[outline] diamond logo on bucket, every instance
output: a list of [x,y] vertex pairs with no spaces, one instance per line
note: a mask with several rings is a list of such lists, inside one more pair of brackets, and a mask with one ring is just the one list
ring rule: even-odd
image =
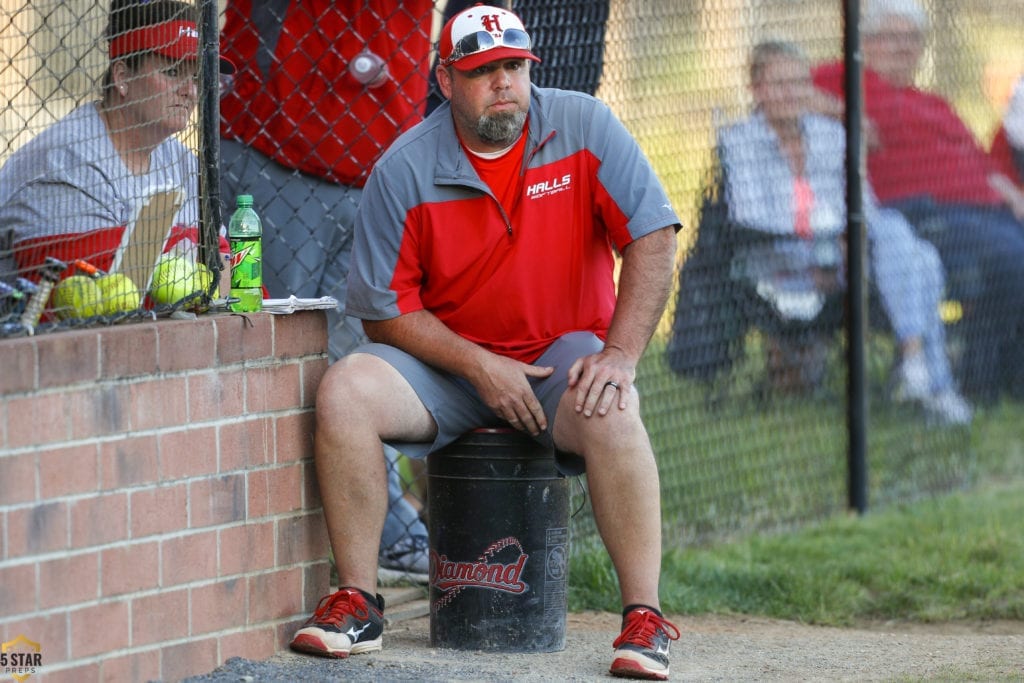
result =
[[[464,588],[478,588],[516,594],[524,593],[528,587],[522,579],[523,572],[529,557],[516,537],[506,537],[493,543],[474,561],[451,560],[447,556],[430,550],[430,585],[440,591],[442,595],[435,603],[435,607],[440,607],[448,603]],[[495,556],[507,549],[511,552],[501,553],[505,556],[515,555],[506,562],[499,561]]]

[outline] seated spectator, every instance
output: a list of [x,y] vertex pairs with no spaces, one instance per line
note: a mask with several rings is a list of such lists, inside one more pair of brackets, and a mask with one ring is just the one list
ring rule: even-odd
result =
[[[796,239],[783,239],[774,244],[774,253],[755,259],[761,264],[785,261],[789,267],[802,262],[812,269],[822,242],[836,244],[836,254],[842,247],[846,221],[845,130],[831,118],[808,112],[813,94],[809,62],[798,48],[786,42],[764,42],[753,48],[750,75],[756,110],[749,118],[726,128],[719,135],[719,149],[726,184],[724,189],[731,220],[749,228]],[[911,227],[897,211],[879,209],[868,186],[864,201],[873,278],[901,349],[898,397],[918,401],[944,423],[965,424],[971,420],[971,410],[956,390],[946,354],[944,328],[937,309],[945,282],[936,248],[915,236]]]
[[[153,192],[178,188],[186,198],[177,215],[165,249],[184,239],[198,242],[198,164],[195,155],[173,136],[186,128],[197,103],[198,34],[193,5],[169,0],[114,0],[107,29],[110,62],[103,81],[102,99],[78,107],[16,151],[0,170],[0,233],[9,233],[17,269],[29,275],[50,255],[66,262],[82,258],[102,270],[110,270],[125,230]],[[230,73],[234,67],[226,60],[221,63],[222,72]]]
[[[1024,328],[1024,227],[1016,216],[1024,215],[1024,195],[1002,174],[948,102],[937,95],[916,89],[914,78],[924,50],[928,19],[916,0],[872,0],[862,16],[865,107],[876,141],[869,149],[867,171],[882,205],[901,210],[921,235],[933,242],[940,252],[955,297],[964,303],[965,350],[961,384],[969,396],[992,403],[1004,389],[1024,399],[1024,347],[1017,341]],[[841,62],[821,65],[812,72],[816,86],[835,97],[829,114],[842,116],[843,66]]]
[[1016,184],[1018,188],[1024,190],[1024,76],[1016,82],[1011,99],[1005,112],[1000,126],[993,139],[990,150],[990,154],[1001,173]]
[[[326,599],[290,642],[293,650],[338,658],[381,650],[384,619],[374,568],[386,511],[382,442],[396,443],[408,457],[423,458],[477,426],[512,426],[546,446],[565,475],[585,471],[596,520],[617,575],[623,609],[622,631],[613,642],[612,676],[668,680],[670,643],[680,631],[662,616],[658,600],[662,529],[657,464],[641,416],[635,369],[661,316],[671,283],[678,219],[643,152],[606,105],[585,94],[530,86],[531,40],[518,16],[499,7],[476,5],[450,19],[441,32],[437,81],[448,102],[399,138],[373,167],[357,212],[347,304],[372,341],[330,365],[318,388],[315,449],[318,477],[340,588]],[[622,256],[617,287],[613,248]],[[558,229],[541,229],[555,219]]]

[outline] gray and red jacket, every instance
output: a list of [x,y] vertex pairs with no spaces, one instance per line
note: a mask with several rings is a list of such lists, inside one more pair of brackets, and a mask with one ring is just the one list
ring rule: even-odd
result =
[[402,135],[378,161],[366,185],[357,216],[347,307],[348,314],[367,320],[385,320],[422,309],[429,310],[457,334],[496,353],[532,363],[558,336],[585,329],[605,338],[615,308],[614,248],[621,252],[631,241],[654,231],[680,224],[665,192],[639,146],[606,105],[583,93],[532,87],[521,189],[511,212],[506,212],[477,174],[456,136],[449,105],[443,104],[424,121]]

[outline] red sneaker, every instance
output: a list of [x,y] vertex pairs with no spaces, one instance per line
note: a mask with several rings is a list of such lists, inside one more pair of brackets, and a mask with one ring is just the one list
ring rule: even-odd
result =
[[379,607],[370,603],[363,592],[354,588],[341,588],[336,592],[323,598],[312,616],[301,629],[297,631],[290,644],[293,650],[316,655],[343,658],[348,656],[382,649],[383,618],[384,601],[381,595],[376,596]]
[[676,626],[647,607],[636,607],[628,612],[623,619],[622,632],[614,642],[615,656],[609,672],[615,676],[628,678],[654,680],[667,680],[669,675],[669,650],[670,640],[677,640],[680,636],[680,632]]

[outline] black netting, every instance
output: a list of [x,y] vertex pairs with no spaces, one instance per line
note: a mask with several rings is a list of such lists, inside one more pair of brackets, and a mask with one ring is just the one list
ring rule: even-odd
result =
[[[683,222],[676,285],[659,329],[637,371],[644,414],[660,464],[666,537],[673,544],[815,520],[847,507],[849,357],[842,118],[837,99],[814,102],[831,119],[784,128],[785,110],[800,100],[811,68],[823,93],[841,81],[823,66],[843,60],[842,3],[811,0],[629,1],[599,2],[514,0],[543,63],[531,66],[534,84],[593,93],[609,104],[650,158]],[[4,336],[24,335],[23,310],[48,273],[89,275],[70,264],[77,257],[104,271],[121,269],[122,228],[137,225],[141,206],[161,189],[179,190],[134,259],[145,261],[164,249],[167,227],[196,228],[200,221],[198,189],[217,187],[225,223],[239,193],[253,193],[264,222],[265,283],[272,297],[343,297],[352,223],[364,179],[384,148],[441,103],[434,77],[434,44],[445,21],[472,2],[221,2],[222,47],[238,72],[199,79],[196,89],[220,94],[220,167],[203,175],[191,154],[205,151],[196,109],[171,132],[165,178],[149,178],[120,199],[100,193],[104,174],[83,173],[72,151],[99,149],[108,128],[83,125],[46,150],[29,146],[77,108],[100,99],[111,65],[105,31],[109,4],[84,1],[58,3],[6,2],[0,10],[0,188],[0,322]],[[870,77],[866,82],[865,167],[883,214],[868,213],[865,337],[869,496],[872,504],[903,501],[968,485],[987,470],[989,453],[1002,453],[1004,471],[1020,472],[1019,414],[1024,385],[1021,339],[1024,283],[1024,182],[1024,93],[1011,99],[1021,68],[1024,27],[1013,0],[946,3],[930,0],[921,3],[920,25],[892,18],[870,27],[875,40],[890,40],[887,67],[918,54],[912,81],[926,99],[896,92],[885,112]],[[213,279],[187,283],[197,300],[152,307],[141,297],[119,309],[81,305],[47,301],[34,333],[144,319],[218,297]],[[394,566],[422,552],[424,475],[408,458],[391,451]],[[122,134],[95,164],[130,179],[146,172],[140,129],[121,121]],[[363,336],[358,322],[331,313],[331,357],[347,353]],[[48,154],[61,158],[51,184],[19,195]],[[83,184],[84,197],[110,197],[90,204],[47,193],[62,182]],[[754,45],[768,45],[768,81],[751,83]],[[588,506],[572,522],[579,542],[597,538]],[[214,225],[195,233],[206,251],[191,253],[187,236],[179,255],[215,254]],[[143,62],[129,65],[136,75],[178,79]],[[924,385],[912,357],[914,339],[927,353]],[[142,80],[118,80],[108,97],[134,92]],[[908,224],[914,250],[891,254]],[[85,250],[71,249],[65,237],[89,232]],[[971,408],[938,401],[944,387]],[[923,327],[906,319],[908,308],[927,319]],[[952,380],[935,380],[944,361]]]

